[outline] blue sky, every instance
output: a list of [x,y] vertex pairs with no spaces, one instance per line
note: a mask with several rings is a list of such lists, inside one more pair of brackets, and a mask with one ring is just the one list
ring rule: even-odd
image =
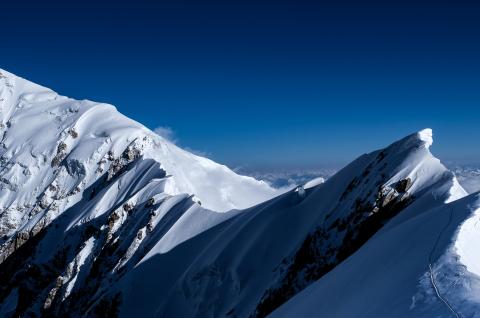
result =
[[123,113],[151,128],[170,127],[180,145],[206,153],[215,160],[231,165],[296,166],[311,166],[327,164],[343,164],[363,153],[383,146],[411,132],[427,127],[434,128],[435,138],[433,152],[444,160],[475,161],[480,157],[480,128],[480,5],[470,1],[437,1],[433,4],[419,1],[182,1],[11,1],[2,4],[0,16],[2,23],[0,67],[54,89],[63,95],[112,103]]

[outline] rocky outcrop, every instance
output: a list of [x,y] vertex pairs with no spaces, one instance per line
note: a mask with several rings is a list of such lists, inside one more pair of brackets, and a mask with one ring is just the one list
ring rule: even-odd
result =
[[[348,184],[340,197],[340,203],[325,217],[325,222],[319,225],[315,230],[308,234],[294,255],[284,259],[278,270],[279,282],[267,290],[256,308],[253,316],[263,318],[306,287],[319,279],[356,251],[388,221],[404,209],[415,200],[415,196],[407,192],[413,185],[412,179],[408,177],[393,183],[389,183],[390,179],[395,176],[387,174],[388,151],[384,150],[379,152],[375,159],[369,163],[360,175],[354,177]],[[341,217],[335,217],[343,204],[349,201],[353,203]],[[377,186],[377,192],[372,192],[371,185]]]

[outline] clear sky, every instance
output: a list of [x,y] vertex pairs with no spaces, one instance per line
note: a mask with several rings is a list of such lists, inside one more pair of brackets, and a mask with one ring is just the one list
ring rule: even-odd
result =
[[170,127],[180,145],[207,153],[215,160],[232,165],[299,165],[342,164],[365,152],[381,147],[406,134],[427,127],[433,128],[435,136],[434,153],[445,160],[478,161],[480,154],[480,4],[476,1],[307,1],[145,1],[22,1],[1,2],[0,67],[77,99],[85,98],[114,104],[121,112],[151,128]]

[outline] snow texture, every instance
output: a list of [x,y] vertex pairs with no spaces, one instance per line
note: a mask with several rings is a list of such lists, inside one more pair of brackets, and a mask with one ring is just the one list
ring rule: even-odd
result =
[[119,113],[112,105],[70,99],[4,71],[0,71],[0,274],[0,315],[7,317],[29,316],[58,317],[134,316],[143,317],[286,317],[476,317],[480,311],[479,254],[480,195],[466,193],[454,175],[429,150],[433,142],[431,128],[412,134],[382,149],[363,155],[327,179],[319,178],[280,190],[249,177],[239,176],[226,167],[188,152]]

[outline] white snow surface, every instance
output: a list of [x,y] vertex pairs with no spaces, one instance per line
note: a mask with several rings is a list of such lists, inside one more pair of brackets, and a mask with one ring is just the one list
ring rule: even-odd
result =
[[[362,156],[323,183],[318,184],[301,192],[294,190],[243,212],[189,240],[166,253],[163,247],[154,247],[135,270],[125,276],[117,288],[126,294],[121,313],[125,318],[134,314],[159,317],[222,317],[230,315],[247,318],[258,310],[258,305],[269,291],[281,285],[283,274],[289,267],[297,250],[303,245],[306,235],[321,227],[331,234],[325,241],[332,248],[340,247],[345,232],[332,230],[338,220],[347,219],[356,211],[351,207],[356,199],[375,200],[379,188],[400,197],[404,195],[393,190],[398,182],[410,178],[411,186],[407,192],[413,199],[412,203],[386,224],[372,240],[380,242],[396,229],[408,226],[412,218],[427,221],[420,223],[427,229],[434,220],[439,226],[445,223],[439,218],[430,218],[432,209],[444,207],[447,202],[459,199],[466,195],[454,176],[428,150],[432,142],[421,133],[415,133],[385,148]],[[332,300],[346,290],[355,293],[347,278],[334,297],[328,296],[330,288],[336,288],[336,278],[332,278],[325,290],[311,298],[311,306],[302,311],[303,303],[291,305],[282,317],[308,317],[315,316],[336,317],[336,313],[349,306]],[[371,285],[363,276],[363,271],[369,267],[361,265],[357,270],[359,285],[372,289],[369,300],[362,298],[357,302],[369,308],[379,299],[375,294],[382,294],[390,281],[385,277],[385,285]],[[367,261],[382,267],[394,263],[379,253],[368,257]],[[414,287],[408,300],[408,307],[414,294],[425,290],[420,284],[420,277],[409,277],[409,283]],[[325,310],[326,315],[319,315],[315,308],[319,298],[325,299],[325,309],[331,303],[335,304],[331,311]],[[414,243],[404,244],[399,239],[390,249],[406,253],[414,247]],[[420,246],[428,245],[435,238],[436,226],[429,230],[422,230],[426,240]],[[310,284],[299,272],[294,284]],[[400,265],[413,261],[414,257],[403,260],[395,259]],[[354,311],[347,311],[345,317],[357,317]],[[366,308],[365,317],[378,317],[369,312]],[[148,292],[161,285],[161,289],[154,293]],[[165,273],[156,271],[160,265],[165,269]],[[398,276],[403,277],[402,268],[398,267]],[[418,273],[425,273],[428,266]]]
[[[114,106],[85,100],[79,101],[59,95],[53,91],[0,69],[0,264],[30,238],[42,232],[42,236],[29,260],[34,263],[47,264],[54,262],[59,251],[71,259],[54,283],[60,285],[49,291],[37,290],[39,301],[31,300],[30,314],[36,315],[49,304],[45,297],[54,297],[66,301],[92,284],[89,276],[99,254],[107,248],[118,248],[117,254],[101,268],[108,273],[99,273],[103,278],[117,275],[134,267],[154,246],[156,252],[165,252],[239,213],[240,209],[248,208],[276,196],[280,192],[264,182],[236,174],[225,166],[183,150],[136,122],[118,113]],[[14,288],[0,308],[0,315],[10,315],[20,297]],[[111,278],[102,281],[94,290],[100,295],[110,288]],[[29,261],[23,261],[16,266],[20,272]]]
[[425,142],[425,145],[428,149],[433,143],[433,132],[431,128],[427,128],[418,132],[419,139],[420,139]]
[[316,178],[311,180],[307,182],[303,185],[303,188],[306,189],[312,188],[319,185],[324,183],[325,181],[326,180],[322,177],[318,177]]
[[[5,260],[16,273],[2,278],[5,283],[1,294],[0,315],[11,316],[25,296],[35,295],[23,313],[37,316],[52,306],[53,314],[77,313],[81,316],[91,316],[101,300],[116,305],[121,317],[252,317],[272,312],[273,317],[478,317],[480,310],[480,252],[480,194],[466,194],[455,177],[429,150],[433,142],[431,128],[412,134],[384,148],[361,156],[326,181],[319,178],[281,195],[266,183],[238,175],[226,167],[185,151],[117,112],[112,105],[70,99],[0,69],[0,267]],[[27,280],[32,267],[42,275],[42,280],[18,286],[17,276]],[[16,249],[40,232],[38,241],[32,240],[32,255],[19,254]],[[284,304],[278,308],[268,308],[269,302]],[[282,291],[291,294],[285,299]],[[12,253],[20,256],[8,259]],[[118,294],[122,301],[114,302]]]
[[[172,195],[183,193],[194,194],[205,208],[216,211],[223,212],[233,209],[244,209],[266,200],[280,193],[264,182],[236,174],[225,166],[183,150],[154,133],[140,124],[120,114],[113,106],[86,100],[79,101],[61,96],[49,89],[30,82],[0,69],[0,112],[1,162],[9,169],[0,172],[1,182],[0,209],[9,211],[12,223],[22,223],[23,216],[11,210],[21,210],[33,202],[34,198],[41,195],[49,185],[59,183],[66,187],[58,190],[67,192],[78,186],[86,187],[93,183],[100,174],[109,151],[116,157],[130,145],[141,150],[143,157],[155,160],[168,175],[172,176],[165,186],[165,191]],[[51,163],[59,148],[64,148],[57,157],[63,163],[56,175],[52,170]]]
[[309,317],[313,316],[340,317],[480,317],[480,278],[478,270],[480,238],[478,234],[478,228],[480,205],[480,194],[473,194],[457,201],[413,215],[409,219],[378,234],[365,244],[360,250],[321,279],[300,293],[273,313],[271,317]]

